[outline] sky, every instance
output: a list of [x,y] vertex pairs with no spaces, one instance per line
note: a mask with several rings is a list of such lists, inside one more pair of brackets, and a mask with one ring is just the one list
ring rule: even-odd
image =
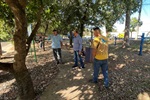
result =
[[[146,33],[149,31],[150,31],[150,0],[143,0],[143,2],[141,14],[141,20],[143,23],[143,24],[139,29],[139,34],[142,34],[143,32]],[[123,24],[116,23],[115,26],[117,27],[118,31],[118,32],[122,32],[124,29],[125,25]],[[137,12],[133,14],[132,13],[131,18],[133,17],[136,17],[138,20],[138,12]]]

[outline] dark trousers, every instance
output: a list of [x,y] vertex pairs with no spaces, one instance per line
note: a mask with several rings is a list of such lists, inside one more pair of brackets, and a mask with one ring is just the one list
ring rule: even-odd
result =
[[62,48],[55,48],[54,50],[53,48],[53,53],[54,57],[57,62],[57,63],[61,63],[62,62],[61,49]]

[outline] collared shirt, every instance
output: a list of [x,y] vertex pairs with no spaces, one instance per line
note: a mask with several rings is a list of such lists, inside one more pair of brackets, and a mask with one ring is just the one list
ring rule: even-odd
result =
[[74,42],[73,46],[73,50],[76,51],[81,51],[82,49],[82,39],[79,34],[78,36],[77,34],[77,36],[73,38],[73,44]]
[[56,36],[54,35],[52,35],[48,38],[52,40],[52,44],[51,45],[53,49],[57,48],[61,48],[62,37],[61,36],[57,34]]

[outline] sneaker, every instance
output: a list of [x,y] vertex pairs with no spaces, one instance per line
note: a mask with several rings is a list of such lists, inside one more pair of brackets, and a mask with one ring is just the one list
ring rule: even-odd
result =
[[86,67],[83,67],[85,66],[81,67],[83,69]]
[[112,84],[110,81],[108,85],[105,85],[106,90],[107,89],[111,89],[110,88]]
[[60,61],[56,62],[56,65],[60,64],[59,63],[59,62]]
[[59,60],[59,64],[63,64],[62,60]]
[[73,66],[71,67],[73,68],[77,67],[79,66],[75,65]]
[[86,67],[82,66],[84,67],[79,67],[79,69],[84,69]]
[[63,64],[64,64],[62,61],[58,63]]
[[95,83],[95,84],[99,82],[97,81],[93,81],[93,79],[90,79],[89,82],[91,83]]

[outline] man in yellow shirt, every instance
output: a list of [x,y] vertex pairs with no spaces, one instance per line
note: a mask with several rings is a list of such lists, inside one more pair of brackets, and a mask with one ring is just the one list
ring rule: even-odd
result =
[[104,77],[104,83],[105,87],[108,87],[109,86],[108,73],[108,59],[107,61],[108,57],[108,38],[102,35],[101,34],[101,30],[97,27],[93,29],[94,31],[94,37],[95,37],[92,43],[92,49],[93,47],[92,52],[94,60],[93,63],[94,61],[94,69],[93,78],[92,82],[95,83],[97,83],[98,79],[99,72],[100,66]]

